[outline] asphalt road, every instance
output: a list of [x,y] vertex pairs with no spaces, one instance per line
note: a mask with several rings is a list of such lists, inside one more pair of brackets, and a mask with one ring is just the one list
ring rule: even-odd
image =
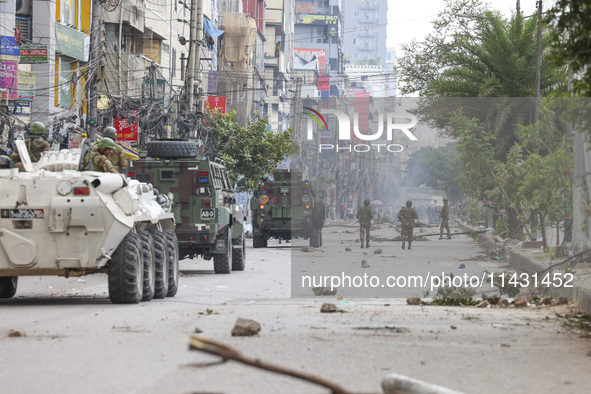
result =
[[[400,275],[441,271],[460,273],[500,272],[506,269],[502,261],[487,259],[470,238],[461,236],[451,240],[414,242],[412,252],[391,241],[373,242],[370,250],[358,248],[355,227],[325,227],[323,248],[302,253],[299,246],[272,242],[267,250],[247,248],[247,269],[227,275],[214,275],[211,261],[182,261],[179,293],[173,298],[132,305],[112,305],[108,300],[106,275],[96,275],[80,278],[22,277],[15,300],[0,301],[0,391],[4,393],[186,393],[209,392],[242,393],[283,393],[328,392],[320,387],[231,362],[214,365],[217,357],[188,350],[188,339],[198,327],[202,335],[232,346],[244,355],[326,378],[353,392],[381,392],[380,381],[391,371],[461,391],[473,393],[536,393],[545,392],[586,393],[591,382],[591,342],[579,332],[568,329],[556,315],[569,313],[569,307],[485,309],[466,307],[408,306],[404,297],[412,295],[424,296],[423,291],[406,287],[399,298],[352,298],[341,287],[335,296],[316,297],[307,289],[308,298],[291,298],[292,261],[299,261],[296,272],[318,273],[317,265],[336,264],[336,269],[359,273],[384,273]],[[231,337],[230,332],[237,317],[254,319],[263,326],[259,335],[252,337]],[[323,302],[335,303],[340,313],[319,313]],[[388,239],[396,233],[384,225],[373,233]],[[8,337],[9,329],[21,332],[22,337]],[[360,271],[363,258],[371,267]],[[372,253],[380,247],[382,254]]]

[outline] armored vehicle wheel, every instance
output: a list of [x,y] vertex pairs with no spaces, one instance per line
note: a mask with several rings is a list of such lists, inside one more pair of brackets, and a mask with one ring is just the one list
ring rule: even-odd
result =
[[178,240],[176,234],[174,230],[165,230],[164,233],[166,242],[165,242],[168,255],[168,261],[169,283],[168,291],[166,297],[174,297],[178,291],[179,277],[179,259]]
[[325,207],[323,202],[319,200],[315,200],[315,204],[313,210],[313,218],[312,227],[316,229],[320,229],[324,226],[325,214]]
[[154,297],[155,287],[155,258],[154,241],[150,231],[143,230],[138,233],[140,237],[141,241],[142,253],[144,272],[143,294],[142,301],[149,301]]
[[[214,266],[214,272],[217,274],[228,274],[231,272],[230,265],[232,261],[232,252],[231,241],[228,241],[226,247],[226,251],[222,254],[213,254]],[[231,231],[228,227],[226,230],[226,235],[225,240],[231,240],[231,235],[230,233]]]
[[155,287],[154,298],[159,299],[165,298],[168,292],[169,285],[168,254],[166,250],[164,232],[152,229],[151,233],[154,241],[155,259]]
[[245,246],[245,241],[244,234],[242,234],[236,239],[232,239],[232,244],[238,246],[232,248],[232,271],[243,271],[245,268],[246,253]]
[[163,140],[159,141],[152,141],[147,143],[146,146],[148,156],[154,158],[164,158],[168,159],[185,158],[193,158],[197,157],[197,147],[194,142],[183,140]]
[[262,248],[267,247],[267,240],[263,237],[265,236],[253,236],[253,248]]
[[15,277],[0,277],[0,298],[12,298],[15,294],[17,289],[18,277],[14,276]]
[[309,243],[310,247],[320,247],[321,245],[321,230],[313,229],[310,233]]
[[143,277],[144,272],[140,238],[136,233],[129,232],[114,252],[109,263],[108,270],[108,279],[109,297],[113,303],[137,303],[142,300],[143,292]]

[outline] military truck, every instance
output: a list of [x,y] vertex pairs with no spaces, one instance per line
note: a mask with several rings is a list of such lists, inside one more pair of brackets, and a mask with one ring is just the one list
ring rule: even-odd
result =
[[109,297],[113,303],[133,303],[174,296],[178,289],[179,272],[177,243],[172,203],[169,197],[155,194],[151,185],[127,178],[123,175],[78,170],[82,164],[80,149],[45,152],[37,163],[31,163],[25,145],[17,143],[26,172],[19,172],[16,168],[0,169],[0,270],[0,298],[12,298],[16,293],[19,276],[56,276],[75,277],[96,273],[108,273]]
[[245,269],[246,254],[244,229],[245,215],[240,205],[236,203],[233,186],[230,181],[229,175],[222,161],[205,158],[197,158],[197,146],[194,142],[183,140],[168,140],[151,141],[146,144],[146,151],[139,153],[144,157],[134,161],[128,176],[133,176],[140,181],[152,183],[161,193],[170,193],[174,195],[173,211],[177,224],[176,229],[179,245],[179,251],[181,259],[201,256],[208,261],[213,258],[215,274],[229,274],[232,270],[241,271]]
[[273,180],[263,180],[259,186],[250,202],[250,206],[252,213],[253,235],[253,248],[260,248],[267,247],[269,238],[289,241],[293,238],[309,239],[310,246],[319,248],[322,244],[322,229],[324,225],[325,209],[321,193],[315,192],[310,181],[302,179],[301,172],[293,170],[274,170],[273,175]]

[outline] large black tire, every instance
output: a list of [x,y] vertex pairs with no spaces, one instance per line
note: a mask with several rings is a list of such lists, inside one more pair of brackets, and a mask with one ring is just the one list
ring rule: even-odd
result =
[[246,253],[245,238],[243,233],[237,238],[232,240],[232,244],[236,246],[232,248],[232,271],[243,271],[245,268],[246,257]]
[[214,266],[214,272],[217,274],[229,274],[231,271],[232,254],[231,237],[231,232],[230,228],[226,228],[226,236],[227,234],[226,240],[228,240],[224,254],[213,254]]
[[174,159],[179,158],[193,158],[197,157],[197,148],[196,143],[184,140],[170,140],[151,141],[146,144],[147,153],[149,157],[156,158]]
[[129,232],[117,248],[111,257],[108,268],[108,279],[109,297],[113,303],[137,303],[142,300],[143,292],[143,277],[144,271],[140,239],[137,233]]
[[313,210],[313,218],[312,227],[315,229],[320,229],[324,227],[325,215],[325,207],[323,202],[319,200],[315,200],[315,202]]
[[309,243],[310,247],[312,247],[316,248],[321,246],[321,230],[313,229],[312,229],[310,233]]
[[17,288],[18,280],[18,276],[12,277],[0,277],[0,299],[6,299],[11,298],[15,295]]
[[143,230],[138,233],[141,239],[142,255],[144,271],[144,275],[143,294],[142,301],[149,301],[153,299],[155,291],[155,258],[154,241],[150,231]]
[[267,241],[264,236],[253,236],[253,248],[262,248],[267,247]]
[[176,234],[174,230],[165,230],[166,249],[168,254],[169,285],[167,295],[167,297],[174,297],[178,291],[179,279],[180,274],[179,271],[179,257],[178,240]]
[[169,284],[168,254],[166,248],[165,237],[163,231],[153,230],[151,232],[154,241],[155,261],[155,286],[154,299],[161,299],[166,297],[168,292]]

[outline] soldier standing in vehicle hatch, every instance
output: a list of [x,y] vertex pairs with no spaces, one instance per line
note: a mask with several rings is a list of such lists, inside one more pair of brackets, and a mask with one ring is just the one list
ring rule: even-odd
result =
[[113,140],[107,137],[103,137],[97,144],[97,151],[89,154],[92,165],[92,170],[97,172],[101,172],[120,173],[113,164],[111,158],[114,154],[116,145]]
[[[32,163],[38,162],[40,160],[42,152],[51,150],[51,146],[45,136],[45,125],[40,122],[32,122],[29,127],[29,131],[30,135],[24,139]],[[14,164],[14,167],[19,169],[19,171],[25,171],[18,150],[15,150],[11,155],[11,159]]]
[[373,217],[373,211],[371,207],[369,207],[370,201],[366,199],[364,202],[364,206],[359,209],[356,216],[359,222],[360,228],[360,234],[361,248],[364,248],[364,241],[366,242],[365,247],[370,248],[370,233],[371,221]]
[[402,249],[405,249],[405,241],[408,240],[408,248],[410,251],[412,242],[415,220],[419,218],[417,212],[412,208],[412,201],[408,200],[406,203],[406,207],[403,207],[399,212],[397,216],[401,223]]

